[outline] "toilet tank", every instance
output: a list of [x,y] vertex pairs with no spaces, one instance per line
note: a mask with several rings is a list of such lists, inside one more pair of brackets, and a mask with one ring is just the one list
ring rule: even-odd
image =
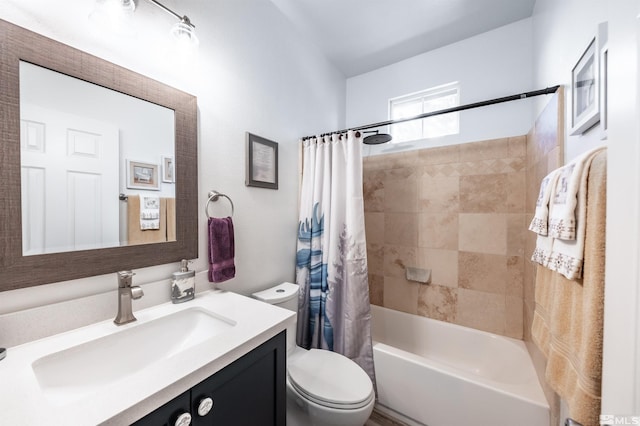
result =
[[262,291],[251,294],[253,297],[264,302],[272,304],[292,311],[297,312],[298,302],[298,293],[299,285],[287,282],[285,282]]

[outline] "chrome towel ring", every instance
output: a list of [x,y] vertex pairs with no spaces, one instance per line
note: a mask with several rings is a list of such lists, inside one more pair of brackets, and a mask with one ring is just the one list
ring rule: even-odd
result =
[[214,202],[218,201],[219,198],[222,197],[226,198],[229,202],[231,206],[231,216],[233,216],[234,212],[234,206],[233,202],[230,197],[225,194],[219,192],[214,190],[213,190],[208,193],[208,199],[205,208],[205,213],[207,217],[208,218],[212,218],[211,217],[208,212],[208,207],[210,202]]

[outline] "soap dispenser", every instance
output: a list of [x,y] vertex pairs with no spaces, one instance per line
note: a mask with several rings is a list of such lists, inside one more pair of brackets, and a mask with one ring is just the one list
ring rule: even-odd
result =
[[171,287],[171,299],[173,303],[181,303],[193,299],[195,295],[195,271],[187,269],[189,261],[184,258],[181,262],[181,270],[172,274]]

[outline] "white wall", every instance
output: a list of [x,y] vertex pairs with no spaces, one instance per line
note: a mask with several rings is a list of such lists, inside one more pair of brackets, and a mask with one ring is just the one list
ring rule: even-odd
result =
[[[638,74],[639,23],[637,18],[640,8],[637,0],[615,0],[606,2],[599,0],[537,0],[533,17],[535,80],[537,85],[563,84],[569,90],[571,70],[593,35],[599,22],[609,21],[609,108],[607,204],[605,306],[602,413],[614,415],[640,415],[640,372],[638,365],[640,354],[640,341],[638,312],[640,308],[638,269],[640,179],[638,171],[640,167],[640,134],[637,123],[640,116]],[[565,140],[565,163],[593,147],[601,144],[599,129],[596,128],[582,136],[569,136]],[[567,124],[571,113],[568,101],[564,117]],[[571,91],[566,90],[566,99],[570,99]],[[564,131],[568,134],[568,123]]]
[[[347,80],[347,127],[354,127],[388,120],[388,103],[389,99],[455,81],[460,82],[460,103],[465,104],[541,89],[532,83],[532,28],[530,19],[525,19],[497,29],[411,58]],[[526,134],[532,126],[532,106],[530,100],[520,100],[512,102],[460,112],[460,134],[427,141],[411,142],[365,148],[364,153],[373,155],[385,152],[429,147]]]
[[[565,86],[565,160],[569,161],[581,153],[603,144],[600,129],[597,125],[581,136],[570,136],[571,108],[571,71],[596,33],[598,23],[607,21],[608,14],[606,2],[595,0],[566,0],[562,1],[546,0],[537,0],[534,10],[533,21],[533,61],[535,65],[534,76],[535,85],[552,85],[559,84]],[[535,115],[541,110],[544,104],[541,100],[536,102]]]
[[[235,203],[236,278],[220,287],[246,294],[281,281],[294,279],[297,212],[297,141],[299,137],[317,132],[344,127],[345,79],[313,46],[305,43],[278,9],[269,0],[218,0],[183,2],[167,0],[163,3],[182,14],[187,14],[196,26],[201,45],[196,56],[181,62],[181,55],[171,48],[168,32],[175,19],[145,1],[140,1],[134,19],[136,35],[132,37],[109,36],[87,19],[95,2],[86,0],[68,0],[64,5],[46,0],[13,0],[0,2],[0,18],[30,29],[195,95],[198,99],[199,257],[191,266],[198,271],[207,270],[206,221],[204,209],[208,191],[214,189],[229,195]],[[0,314],[55,302],[115,290],[116,274],[5,292],[0,296]],[[245,131],[279,142],[279,191],[245,187]],[[176,264],[139,269],[134,280],[137,284],[167,279],[166,293],[159,300],[169,300],[168,277],[180,266]],[[214,215],[229,215],[229,207],[222,199],[209,210]]]

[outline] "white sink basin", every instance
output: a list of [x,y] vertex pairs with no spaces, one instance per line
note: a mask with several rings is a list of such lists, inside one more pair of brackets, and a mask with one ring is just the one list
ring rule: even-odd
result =
[[127,329],[41,357],[32,363],[32,369],[44,394],[54,402],[66,402],[85,396],[89,393],[128,377],[159,362],[167,359],[234,327],[236,322],[201,308],[190,308],[143,323],[127,325]]

